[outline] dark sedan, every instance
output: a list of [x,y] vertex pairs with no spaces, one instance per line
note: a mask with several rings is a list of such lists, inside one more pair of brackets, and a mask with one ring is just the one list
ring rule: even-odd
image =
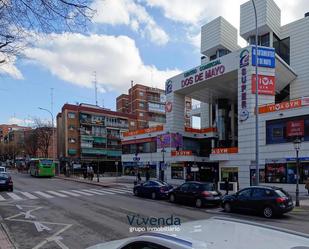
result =
[[222,201],[222,208],[227,212],[235,211],[252,212],[260,214],[267,218],[271,218],[275,215],[281,215],[290,211],[294,208],[293,202],[291,196],[282,189],[281,188],[264,186],[256,186],[243,189],[234,194],[225,196]]
[[13,191],[13,182],[11,176],[7,173],[0,173],[0,189],[3,190]]
[[172,202],[178,202],[188,204],[193,204],[197,207],[200,208],[205,205],[219,205],[221,202],[221,193],[215,189],[215,185],[213,183],[201,182],[197,182],[193,181],[191,182],[187,182],[176,188],[172,190],[169,194],[169,200]]
[[165,182],[156,180],[150,180],[143,183],[141,183],[134,186],[133,191],[134,195],[136,196],[149,197],[153,199],[162,198],[167,198],[168,196],[169,191],[173,188],[173,186]]

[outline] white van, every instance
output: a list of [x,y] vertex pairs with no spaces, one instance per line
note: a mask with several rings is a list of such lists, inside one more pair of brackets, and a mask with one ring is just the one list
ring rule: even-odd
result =
[[6,168],[4,167],[0,167],[0,174],[2,172],[6,172]]

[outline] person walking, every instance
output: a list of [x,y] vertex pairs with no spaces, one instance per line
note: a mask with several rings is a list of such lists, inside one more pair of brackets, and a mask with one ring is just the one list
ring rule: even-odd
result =
[[224,185],[226,193],[227,196],[229,192],[229,182],[228,178],[225,178]]
[[137,183],[141,183],[141,175],[139,171],[138,170],[137,177]]
[[305,184],[305,188],[307,189],[308,193],[309,196],[309,179],[308,179]]
[[94,175],[94,171],[92,166],[90,166],[90,180],[93,181]]
[[145,174],[146,180],[147,181],[151,180],[150,179],[150,174],[148,169]]

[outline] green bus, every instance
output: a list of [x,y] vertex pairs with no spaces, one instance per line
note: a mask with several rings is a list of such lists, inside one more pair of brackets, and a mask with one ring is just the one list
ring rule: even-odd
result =
[[51,177],[55,176],[55,164],[52,159],[40,158],[30,159],[30,168],[29,168],[31,177],[32,176],[41,177]]

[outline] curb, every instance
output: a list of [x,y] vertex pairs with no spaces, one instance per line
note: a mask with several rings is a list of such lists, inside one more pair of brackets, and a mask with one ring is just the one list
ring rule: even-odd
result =
[[84,183],[85,184],[98,186],[107,188],[109,187],[113,187],[126,186],[125,184],[117,183],[105,184],[101,182],[93,182],[95,181],[89,182],[80,180],[72,178],[68,178],[64,177],[55,176],[55,178],[63,180],[76,182],[80,183]]

